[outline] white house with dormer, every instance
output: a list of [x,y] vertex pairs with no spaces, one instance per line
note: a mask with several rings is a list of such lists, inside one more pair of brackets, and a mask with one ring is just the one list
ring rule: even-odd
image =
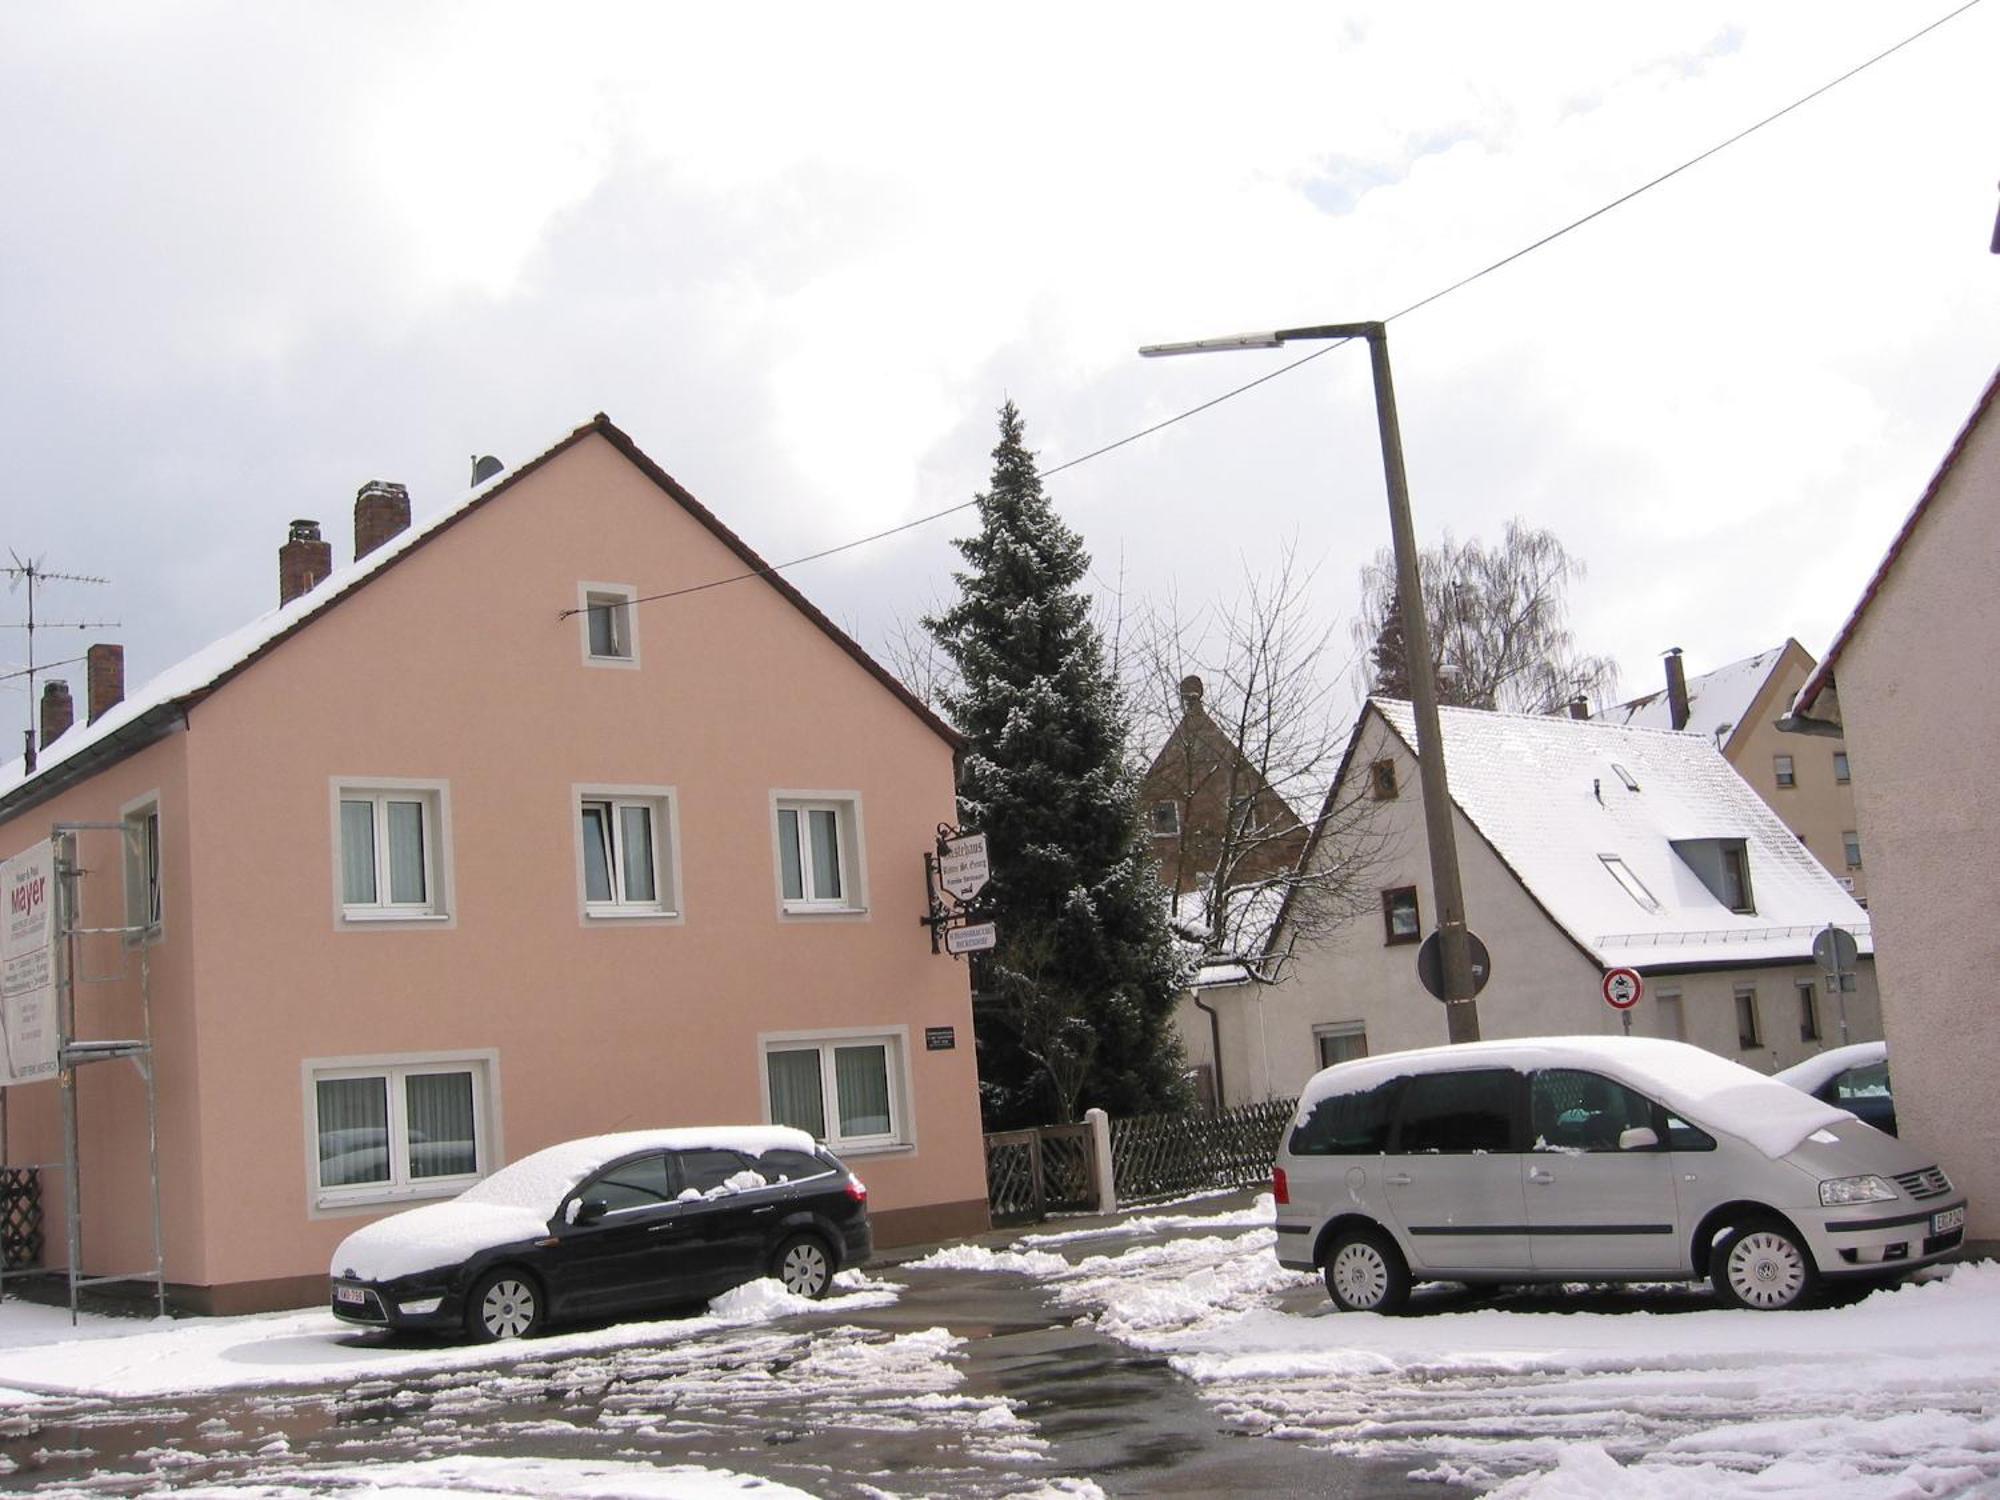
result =
[[[1843,1042],[1882,1036],[1868,916],[1705,736],[1586,720],[1444,708],[1441,723],[1467,923],[1491,959],[1476,1006],[1483,1037],[1621,1032],[1682,1039],[1769,1073]],[[1417,952],[1435,924],[1413,713],[1408,703],[1371,698],[1356,724],[1333,796],[1371,796],[1376,817],[1366,836],[1377,851],[1359,871],[1379,892],[1379,918],[1352,922],[1331,940],[1295,951],[1284,980],[1215,993],[1228,1105],[1294,1095],[1317,1068],[1355,1056],[1447,1042],[1446,1009],[1419,983]],[[1851,991],[1830,993],[1813,954],[1813,938],[1831,924],[1853,933],[1860,953]],[[1604,1000],[1604,975],[1617,967],[1637,970],[1644,990],[1628,1013]],[[1308,851],[1311,861],[1342,857],[1332,844]]]

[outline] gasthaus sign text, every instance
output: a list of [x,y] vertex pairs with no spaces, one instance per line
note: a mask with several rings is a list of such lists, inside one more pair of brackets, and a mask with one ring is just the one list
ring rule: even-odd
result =
[[53,1077],[57,1071],[59,1039],[54,1006],[54,866],[52,842],[45,841],[0,864],[0,896],[5,900],[4,912],[0,912],[0,1086]]

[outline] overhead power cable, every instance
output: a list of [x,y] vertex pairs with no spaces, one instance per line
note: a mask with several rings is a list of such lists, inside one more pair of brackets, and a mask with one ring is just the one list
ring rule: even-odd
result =
[[[1429,306],[1514,263],[1688,171],[1847,82],[1981,4],[1983,0],[1970,0],[1804,95],[1692,157],[1521,248],[1387,316],[1382,322],[1392,322]],[[631,599],[632,605],[675,598],[778,573],[878,542],[976,507],[977,497],[854,539],[774,565]],[[1294,371],[1350,341],[1344,339],[1325,343],[1301,357],[1168,418],[1039,472],[1044,479],[1087,463],[1193,417]],[[572,609],[561,612],[565,618],[580,611]]]

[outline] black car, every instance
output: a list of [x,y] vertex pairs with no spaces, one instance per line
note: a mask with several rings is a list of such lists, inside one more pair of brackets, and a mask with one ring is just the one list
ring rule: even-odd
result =
[[1889,1074],[1886,1042],[1877,1040],[1849,1045],[1823,1052],[1773,1075],[1780,1081],[1855,1114],[1858,1118],[1892,1136],[1898,1133],[1893,1089]]
[[524,1157],[450,1200],[400,1213],[355,1231],[336,1249],[331,1266],[331,1310],[341,1320],[370,1327],[461,1332],[478,1341],[528,1336],[559,1320],[605,1318],[702,1299],[768,1275],[806,1298],[824,1296],[837,1270],[864,1262],[872,1248],[865,1187],[838,1159],[800,1131],[781,1126],[631,1132],[564,1143]]

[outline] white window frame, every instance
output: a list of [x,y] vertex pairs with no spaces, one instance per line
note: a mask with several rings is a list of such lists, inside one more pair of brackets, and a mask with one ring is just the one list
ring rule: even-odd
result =
[[1655,992],[1654,1006],[1657,1019],[1656,1028],[1657,1034],[1667,1039],[1686,1042],[1686,1021],[1682,992],[1679,988],[1663,988]]
[[1850,870],[1861,869],[1863,863],[1860,837],[1858,831],[1848,830],[1842,832],[1843,854],[1846,868]]
[[1796,786],[1796,767],[1794,757],[1789,754],[1773,754],[1773,773],[1775,785],[1780,788],[1790,789]]
[[[501,1124],[498,1050],[480,1049],[472,1051],[373,1055],[304,1059],[301,1064],[304,1170],[309,1218],[330,1217],[380,1206],[453,1197],[505,1161]],[[326,1187],[319,1186],[318,1082],[377,1077],[386,1079],[392,1174],[389,1182]],[[406,1090],[400,1085],[411,1075],[471,1072],[476,1169],[473,1173],[420,1179],[410,1176]]]
[[[640,664],[638,621],[636,606],[638,591],[633,585],[584,581],[578,584],[578,611],[582,657],[586,666],[636,670]],[[591,635],[591,616],[593,609],[612,608],[614,645],[625,648],[608,655],[594,653]],[[622,624],[623,640],[616,639]]]
[[[865,837],[860,793],[850,791],[777,790],[771,794],[770,811],[774,883],[781,917],[852,916],[867,912]],[[842,864],[839,898],[816,897],[807,820],[801,815],[815,811],[832,811],[836,818],[837,843]],[[804,895],[796,898],[786,895],[781,817],[799,816],[799,840]]]
[[125,941],[130,945],[157,943],[164,935],[164,869],[160,796],[156,789],[126,803],[120,808],[120,821],[127,829],[121,836],[125,891]]
[[[910,1072],[909,1026],[865,1027],[763,1033],[758,1036],[758,1078],[763,1122],[773,1122],[768,1058],[773,1052],[817,1050],[819,1054],[822,1102],[829,1134],[821,1142],[839,1155],[853,1156],[912,1150],[917,1143]],[[837,1048],[881,1044],[886,1050],[885,1065],[889,1092],[890,1130],[886,1135],[847,1137],[840,1133],[839,1107],[834,1057]]]
[[[594,784],[573,785],[569,813],[573,831],[579,911],[584,925],[638,921],[671,922],[682,918],[681,893],[680,839],[676,788],[670,786]],[[622,819],[617,816],[619,808],[642,807],[650,814],[652,825],[655,901],[630,902],[623,897],[624,857]],[[582,810],[585,803],[608,803],[613,810],[611,883],[613,895],[610,901],[594,901],[588,896],[586,846]]]
[[[346,776],[329,779],[332,857],[332,897],[336,926],[346,931],[416,925],[452,925],[455,921],[449,785],[444,779],[361,777]],[[423,809],[426,900],[420,903],[399,903],[382,899],[388,890],[386,808],[389,801],[417,801]],[[344,900],[345,878],[342,805],[343,801],[367,801],[373,803],[377,902],[350,905]]]

